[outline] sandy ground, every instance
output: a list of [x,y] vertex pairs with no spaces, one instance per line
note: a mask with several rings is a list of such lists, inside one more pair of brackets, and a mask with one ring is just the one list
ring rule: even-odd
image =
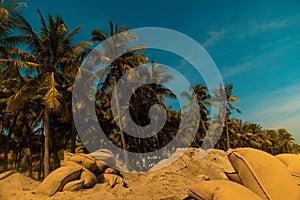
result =
[[[207,179],[227,179],[226,175],[222,171],[231,167],[225,152],[218,150],[212,150],[205,158],[199,158],[199,149],[191,149],[193,148],[187,150],[183,156],[168,166],[157,171],[145,173],[122,173],[128,186],[127,188],[120,185],[117,185],[113,188],[106,184],[97,184],[91,189],[85,189],[75,192],[65,191],[67,192],[57,192],[53,197],[48,197],[41,194],[36,194],[36,190],[39,186],[40,182],[31,179],[19,173],[15,173],[4,178],[0,178],[0,200],[40,200],[44,199],[59,200],[99,199],[112,200],[118,199],[143,200],[153,199],[154,200],[171,200],[184,199],[187,195],[188,188],[192,185]],[[163,164],[168,161],[161,161],[158,165]]]

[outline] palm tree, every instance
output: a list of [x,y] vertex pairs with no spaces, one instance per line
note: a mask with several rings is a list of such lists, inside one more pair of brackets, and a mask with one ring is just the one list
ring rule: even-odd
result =
[[267,140],[267,138],[262,138],[261,136],[262,132],[262,128],[260,124],[254,123],[245,122],[242,127],[243,137],[239,139],[246,145],[243,146],[248,146],[253,148],[262,149],[265,142],[264,139]]
[[76,53],[77,58],[75,58],[76,63],[72,65],[68,65],[64,66],[65,70],[63,74],[65,82],[64,90],[64,94],[62,104],[62,112],[66,114],[60,117],[60,121],[65,123],[69,123],[71,126],[71,130],[69,136],[71,153],[75,153],[76,145],[76,141],[77,131],[74,122],[73,118],[72,103],[72,96],[73,88],[75,81],[75,79],[79,70],[80,65],[82,64],[84,59],[91,50],[88,48],[83,48],[77,55]]
[[[149,68],[145,67],[143,68],[143,72],[137,76],[136,80],[130,80],[135,84],[138,82],[147,83],[152,82],[152,84],[146,84],[141,87],[137,90],[133,92],[129,108],[130,112],[135,123],[141,126],[144,126],[150,123],[150,120],[148,115],[149,109],[152,105],[157,104],[161,105],[167,112],[167,116],[170,111],[168,107],[166,98],[170,99],[174,99],[176,97],[174,93],[165,87],[163,86],[167,83],[173,78],[171,75],[168,75],[168,70],[161,65],[155,64],[152,62]],[[145,139],[139,138],[137,144],[136,144],[138,152],[142,151],[147,152],[151,150],[160,149],[161,146],[159,137],[160,133],[157,133],[152,137]],[[158,120],[160,120],[160,116],[155,116],[151,121],[152,124],[158,124]],[[143,146],[143,150],[138,149]],[[145,145],[146,142],[149,145]]]
[[293,147],[293,143],[294,139],[291,133],[286,130],[288,129],[280,128],[282,129],[278,129],[278,133],[280,137],[280,143],[281,141],[280,147],[281,145],[281,153],[292,153]]
[[270,130],[266,130],[266,136],[270,139],[271,145],[269,145],[267,151],[273,155],[279,154],[280,152],[280,136],[277,130],[273,129],[268,129]]
[[229,118],[228,121],[227,126],[228,124],[228,130],[231,137],[230,143],[233,148],[241,147],[245,147],[247,146],[248,138],[249,134],[243,130],[243,124],[242,120],[233,118]]
[[68,68],[81,66],[78,62],[78,57],[86,46],[90,44],[89,42],[81,42],[73,45],[73,38],[82,27],[75,28],[74,30],[69,31],[60,14],[55,17],[48,15],[48,25],[41,12],[38,10],[41,25],[40,34],[36,33],[26,19],[21,17],[22,26],[21,28],[26,37],[25,43],[30,51],[30,54],[25,54],[27,56],[19,55],[21,59],[14,62],[21,62],[21,64],[31,70],[36,74],[30,83],[34,82],[36,92],[31,95],[36,96],[40,99],[43,106],[43,122],[45,134],[44,169],[44,176],[46,177],[49,173],[49,155],[50,139],[51,135],[50,131],[51,127],[51,118],[54,113],[58,114],[62,105],[63,96],[65,90],[70,87],[66,79],[65,74]]
[[206,123],[208,119],[208,114],[209,112],[207,106],[211,105],[210,99],[210,95],[208,93],[208,89],[200,83],[198,84],[197,84],[191,88],[190,87],[190,91],[194,91],[195,98],[194,96],[193,98],[188,92],[184,92],[181,94],[181,98],[186,98],[189,100],[188,101],[184,106],[184,107],[188,107],[191,106],[191,102],[195,99],[197,100],[197,102],[199,109],[200,113],[199,114],[200,118],[199,123],[200,121],[198,132],[196,136],[196,141],[195,139],[194,144],[198,147],[200,147],[201,146],[207,131]]
[[235,111],[239,113],[241,113],[241,111],[232,103],[236,102],[240,101],[239,100],[237,96],[233,96],[233,84],[224,83],[226,84],[223,86],[221,86],[213,91],[214,93],[214,99],[216,102],[220,102],[220,112],[226,112],[224,123],[225,130],[226,136],[226,149],[229,149],[230,147],[230,140],[228,124],[229,124],[229,118],[231,114]]
[[[102,91],[109,90],[106,88],[111,88],[112,86],[117,84],[118,80],[129,70],[141,64],[146,63],[148,59],[143,55],[142,55],[137,51],[132,51],[128,53],[117,58],[114,62],[110,64],[106,70],[106,77],[102,85]],[[97,42],[102,42],[107,39],[116,35],[123,32],[128,31],[128,27],[124,25],[120,27],[116,24],[115,28],[111,20],[109,23],[110,27],[110,32],[107,34],[100,30],[94,30],[91,32],[92,36],[91,40]],[[125,40],[119,40],[115,38],[113,42],[117,42],[111,46],[106,46],[105,55],[108,55],[109,57],[113,57],[119,54],[119,52],[124,50],[125,47],[128,42],[136,37],[129,33]],[[128,163],[127,146],[125,134],[120,128],[121,143],[124,153],[125,162]],[[116,101],[116,107],[118,115],[117,119],[120,126],[123,120],[121,120],[122,116],[120,116],[119,97],[118,98],[119,91],[116,90],[115,93],[117,94]],[[111,59],[109,58],[99,61],[104,63]],[[101,51],[100,54],[101,56]]]

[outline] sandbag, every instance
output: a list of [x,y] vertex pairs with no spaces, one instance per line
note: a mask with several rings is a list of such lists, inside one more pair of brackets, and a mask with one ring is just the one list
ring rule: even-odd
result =
[[97,179],[98,183],[108,183],[109,186],[113,187],[117,184],[121,184],[123,187],[125,184],[124,180],[120,176],[113,174],[102,174],[98,176],[97,175]]
[[74,154],[66,151],[64,151],[64,156],[63,160],[67,161],[72,157],[76,154]]
[[300,185],[300,176],[295,174],[292,174],[292,176],[296,182],[299,187]]
[[104,172],[106,174],[118,174],[118,171],[112,168],[106,168]]
[[83,169],[83,166],[77,163],[69,161],[61,160],[60,165],[62,166],[60,167],[71,166],[81,166]]
[[[87,168],[83,167],[82,167],[82,171],[80,176],[80,180],[84,181],[83,182],[83,187],[88,188],[93,187],[97,182],[97,178],[94,173],[90,171]],[[80,164],[74,162],[68,161],[61,161],[61,166],[81,166]]]
[[62,191],[77,191],[83,188],[83,180],[76,180],[68,182],[65,186],[64,186]]
[[104,172],[107,167],[107,164],[105,162],[98,160],[96,160],[96,164],[97,168],[95,171],[95,174],[100,174]]
[[300,185],[300,155],[294,154],[279,154],[275,156],[278,159],[286,165],[289,171],[299,187]]
[[4,179],[18,172],[15,170],[9,170],[11,171],[7,171],[0,174],[0,180]]
[[47,176],[44,180],[40,185],[37,190],[38,193],[42,193],[51,196],[55,194],[57,192],[62,191],[63,187],[69,182],[78,179],[80,175],[82,170],[82,166],[64,166],[66,167],[61,167],[57,169]]
[[114,154],[110,151],[106,149],[101,149],[99,150],[94,152],[89,154],[89,155],[93,156],[96,160],[101,161],[103,161],[106,165],[111,166],[111,167],[115,165],[115,161]]
[[238,174],[241,180],[242,184],[260,196],[264,199],[269,200],[269,199],[276,200],[288,199],[291,200],[300,200],[300,192],[295,181],[284,164],[273,156],[265,152],[256,149],[248,148],[237,148],[239,149],[228,150],[228,156],[230,161],[235,170]]
[[197,200],[261,200],[263,199],[247,188],[241,185],[231,181],[225,180],[213,180],[209,181],[203,181],[191,187],[188,192],[189,196]]
[[80,176],[80,180],[84,181],[83,182],[83,187],[88,188],[90,188],[94,186],[97,182],[97,177],[91,172],[87,169],[84,168]]
[[275,156],[278,159],[286,165],[288,169],[292,174],[296,174],[296,175],[300,176],[300,155],[294,154],[279,154]]
[[228,179],[235,182],[239,184],[242,184],[241,180],[239,176],[235,170],[233,169],[225,169],[224,172]]
[[97,169],[96,161],[97,160],[90,155],[88,154],[77,154],[79,155],[75,155],[71,157],[68,161],[74,162],[81,165],[89,170],[93,172]]

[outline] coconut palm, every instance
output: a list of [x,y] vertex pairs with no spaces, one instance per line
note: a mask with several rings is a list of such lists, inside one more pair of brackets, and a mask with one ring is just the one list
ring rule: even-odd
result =
[[[120,40],[118,36],[113,39],[114,44],[109,45],[105,46],[105,52],[104,52],[107,57],[103,58],[103,56],[98,56],[102,59],[100,62],[104,63],[108,61],[109,65],[106,69],[105,73],[106,77],[104,81],[101,85],[102,86],[100,90],[105,91],[109,90],[112,86],[116,85],[119,79],[128,71],[133,68],[142,64],[146,63],[148,59],[138,51],[130,51],[130,52],[120,56],[113,62],[109,63],[111,57],[117,56],[120,52],[124,52],[124,49],[128,43],[136,37],[128,31],[128,27],[124,25],[120,27],[116,24],[115,28],[111,20],[109,23],[110,27],[110,32],[107,34],[100,30],[94,30],[91,32],[92,36],[92,41],[98,42],[102,42],[111,37],[123,32],[126,33]],[[128,159],[126,151],[128,148],[126,141],[125,134],[121,129],[120,131],[121,143],[124,153],[125,162],[128,162]],[[116,107],[118,115],[117,119],[120,125],[122,124],[122,119],[121,121],[122,116],[119,116],[120,111],[119,102],[119,96],[118,98],[119,91],[116,90],[115,93],[117,94],[116,101]],[[99,52],[99,55],[103,55],[103,52]]]
[[[168,75],[168,70],[161,65],[157,65],[152,62],[149,68],[145,67],[143,68],[143,72],[137,76],[136,80],[132,80],[134,84],[138,82],[142,81],[146,83],[151,82],[156,82],[156,84],[146,84],[139,88],[138,90],[134,91],[131,99],[129,108],[135,123],[141,126],[144,126],[150,123],[157,124],[159,120],[161,120],[160,116],[153,117],[151,121],[148,115],[149,110],[151,106],[155,104],[159,104],[164,107],[168,115],[170,111],[167,104],[167,99],[173,99],[176,97],[174,93],[165,87],[163,86],[167,83],[173,78],[171,75]],[[138,152],[141,151],[146,152],[155,150],[160,149],[161,145],[160,139],[160,135],[165,133],[160,132],[156,134],[152,137],[145,139],[138,139],[138,144],[136,144]],[[143,146],[143,150],[138,149]],[[147,145],[141,143],[149,143]]]
[[280,139],[281,153],[292,153],[293,149],[293,143],[294,139],[291,133],[286,130],[288,129],[280,128],[282,129],[278,129],[278,132]]
[[271,130],[266,130],[265,135],[265,136],[270,139],[271,145],[269,145],[267,151],[273,155],[279,154],[280,152],[280,145],[281,141],[280,140],[280,136],[277,130],[273,129],[269,129]]
[[200,120],[199,129],[197,133],[196,138],[193,144],[199,147],[201,146],[205,136],[207,132],[207,126],[206,124],[208,120],[208,114],[209,112],[207,107],[211,105],[210,96],[208,93],[208,89],[200,83],[201,84],[197,84],[191,88],[189,90],[194,92],[195,97],[192,97],[188,92],[184,92],[181,94],[181,98],[187,98],[188,102],[184,105],[184,107],[188,107],[192,105],[191,104],[194,98],[198,101],[197,102],[199,108]]
[[249,134],[250,133],[246,133],[243,128],[243,124],[242,120],[233,118],[229,118],[227,124],[230,137],[231,135],[230,142],[230,146],[234,148],[241,147],[249,146],[247,145]]
[[230,147],[230,138],[228,125],[229,123],[229,118],[232,113],[235,112],[241,113],[241,111],[232,103],[238,102],[239,100],[237,96],[233,96],[233,84],[224,83],[226,84],[223,87],[222,85],[218,88],[213,91],[214,92],[214,96],[213,98],[215,102],[219,102],[220,104],[220,112],[223,113],[225,112],[226,113],[222,116],[225,116],[225,119],[223,119],[224,123],[226,138],[226,149],[229,149]]
[[226,131],[227,149],[231,148],[230,147],[230,144],[229,133],[227,120],[228,120],[230,115],[235,111],[239,113],[241,113],[241,111],[232,103],[236,102],[240,101],[239,100],[237,96],[233,96],[233,84],[230,84],[226,83],[225,85],[226,101],[227,103],[226,108],[226,118],[225,123]]
[[86,46],[90,44],[89,42],[84,42],[73,44],[73,38],[82,27],[75,28],[74,30],[69,31],[60,14],[55,17],[48,15],[48,24],[46,21],[41,12],[38,10],[41,26],[39,34],[34,31],[28,21],[22,17],[20,17],[22,25],[21,28],[26,37],[25,43],[30,52],[25,55],[21,54],[19,55],[20,59],[6,62],[9,63],[17,63],[17,65],[24,67],[29,70],[34,74],[35,74],[32,80],[27,83],[33,86],[28,88],[35,88],[35,93],[31,93],[31,95],[40,99],[43,109],[43,122],[45,134],[45,153],[44,157],[45,161],[44,166],[44,176],[46,177],[49,173],[49,151],[51,134],[50,133],[51,126],[50,122],[53,114],[58,114],[62,105],[64,91],[70,87],[66,78],[66,73],[70,67],[79,67],[78,57]]
[[254,123],[244,122],[242,126],[242,130],[243,134],[240,140],[243,144],[244,142],[244,146],[252,147],[253,148],[262,149],[263,145],[265,142],[262,137],[261,139],[262,128],[260,124]]

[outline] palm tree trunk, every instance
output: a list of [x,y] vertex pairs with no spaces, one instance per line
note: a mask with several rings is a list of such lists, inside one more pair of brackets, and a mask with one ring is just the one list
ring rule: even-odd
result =
[[[116,105],[118,117],[119,125],[121,126],[120,129],[121,140],[124,156],[125,162],[125,166],[127,167],[129,163],[127,150],[126,146],[126,142],[124,133],[121,128],[122,127],[122,123],[120,113],[119,102],[118,91],[117,87],[115,87],[116,95]],[[114,77],[114,85],[116,86],[117,84],[116,77]]]
[[203,130],[204,132],[203,136],[205,137],[206,133],[207,133],[207,129],[203,120],[201,119],[203,118],[200,118],[200,122]]
[[[1,114],[0,117],[0,138],[1,138],[3,131],[3,114]],[[0,154],[1,152],[1,147],[0,149]]]
[[230,149],[230,139],[229,134],[228,123],[226,119],[225,129],[226,127],[226,144],[227,150]]
[[[1,114],[0,119],[1,123],[0,121],[0,141],[2,139],[3,127],[3,114]],[[1,146],[0,148],[0,154],[1,154],[3,149],[2,148]]]
[[33,161],[33,156],[32,156],[34,152],[33,151],[33,144],[32,133],[28,133],[30,134],[30,140],[29,153],[30,151],[29,158],[29,164],[28,162],[29,166],[29,177],[32,178],[32,171],[33,165],[32,167]]
[[[138,146],[137,144],[137,149],[138,153],[143,152],[145,153],[146,151],[145,144],[144,146],[142,141],[141,143],[141,137],[140,137],[137,142]],[[137,120],[138,124],[141,124],[137,111],[138,110],[137,108],[134,112],[135,118]],[[140,136],[141,136],[139,132],[138,134]],[[142,151],[141,149],[142,146]],[[135,138],[136,140],[136,137]]]
[[76,145],[76,129],[73,119],[72,121],[72,128],[71,132],[72,130],[71,135],[71,153],[75,153]]
[[158,133],[156,133],[154,137],[155,137],[156,144],[156,148],[157,150],[160,149],[161,146],[160,143],[158,135]]
[[6,141],[4,155],[4,171],[8,170],[8,159],[9,147],[12,134],[14,128],[16,123],[17,117],[19,113],[18,111],[16,115],[15,114],[13,120],[9,129]]
[[11,135],[12,135],[11,131],[9,131],[8,135],[7,135],[5,147],[4,152],[4,171],[7,171],[8,169],[8,158],[9,148],[9,144],[11,139]]
[[60,167],[60,162],[57,151],[56,150],[52,152],[52,154],[54,161],[54,169],[53,167],[54,170]]
[[50,114],[48,106],[45,106],[44,119],[44,129],[45,133],[44,148],[44,178],[45,178],[49,175],[50,163],[49,153],[50,143]]
[[44,131],[43,129],[44,125],[42,125],[42,134],[40,136],[40,144],[41,142],[40,149],[40,157],[39,168],[38,175],[38,179],[42,178],[43,165],[44,155],[44,150],[43,146],[44,147],[43,143],[44,139],[43,136],[44,138]]
[[[154,137],[156,145],[156,149],[160,149],[160,143],[158,135],[158,133],[156,133]],[[150,100],[150,104],[153,105],[154,105],[154,100],[152,97]]]
[[16,158],[16,168],[15,166],[16,170],[19,170],[20,165],[22,156],[23,142],[23,140],[18,149],[18,152]]
[[137,153],[140,153],[139,144],[139,142],[137,138],[135,136],[134,140],[136,147]]

